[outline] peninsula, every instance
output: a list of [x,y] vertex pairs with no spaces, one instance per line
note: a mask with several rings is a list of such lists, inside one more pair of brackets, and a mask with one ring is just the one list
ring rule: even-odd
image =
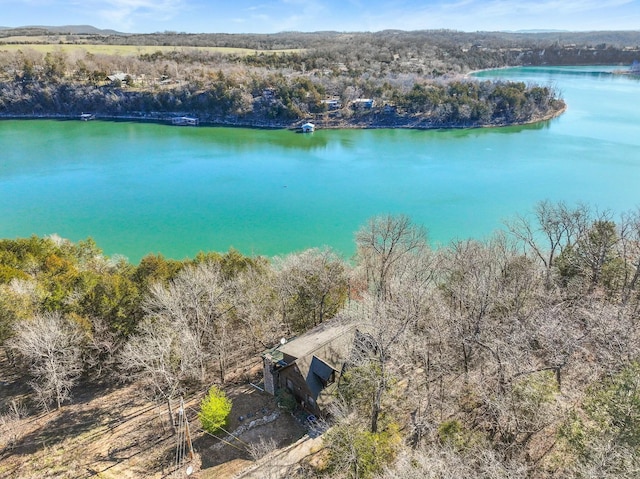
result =
[[549,85],[527,85],[521,82],[481,81],[464,76],[472,70],[527,65],[582,64],[630,64],[639,57],[637,32],[578,34],[547,34],[467,33],[448,31],[353,33],[284,33],[272,35],[212,34],[160,34],[128,35],[111,32],[68,33],[44,29],[8,30],[0,31],[0,118],[77,118],[87,111],[99,118],[170,122],[172,117],[192,116],[202,124],[296,129],[309,120],[319,128],[462,128],[526,124],[548,119],[561,114],[566,106],[559,92]]

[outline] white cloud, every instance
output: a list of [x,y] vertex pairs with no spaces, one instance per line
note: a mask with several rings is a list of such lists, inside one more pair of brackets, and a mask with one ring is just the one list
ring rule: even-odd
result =
[[488,2],[481,2],[481,4],[474,6],[476,10],[490,15],[511,16],[515,14],[532,15],[537,15],[544,14],[553,16],[559,14],[574,14],[599,10],[604,10],[617,7],[631,3],[631,0],[557,0],[523,1],[516,2],[505,0],[495,0]]
[[93,9],[109,25],[113,28],[124,30],[129,30],[133,28],[137,25],[143,25],[147,22],[167,21],[172,19],[184,10],[185,4],[184,0],[105,0],[107,1],[95,2],[93,1],[80,4],[85,8]]
[[325,15],[329,12],[325,2],[319,1],[311,2],[307,0],[280,0],[279,2],[271,4],[262,4],[246,8],[247,16],[243,23],[256,26],[254,31],[267,31],[272,32],[301,30],[306,31],[320,29],[324,28]]
[[634,0],[474,0],[457,0],[434,2],[412,2],[413,6],[409,7],[407,3],[402,2],[398,4],[388,3],[381,9],[371,9],[360,17],[370,30],[377,30],[388,28],[398,28],[407,30],[441,28],[450,28],[464,30],[489,30],[531,28],[552,28],[579,29],[589,19],[592,23],[600,21],[606,24],[615,24],[613,12],[627,6],[634,7]]

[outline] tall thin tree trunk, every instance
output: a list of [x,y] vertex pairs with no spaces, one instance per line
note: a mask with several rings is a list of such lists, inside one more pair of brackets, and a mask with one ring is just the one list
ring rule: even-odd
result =
[[378,386],[375,395],[372,410],[371,433],[378,433],[378,419],[381,409],[381,402],[382,394],[384,387],[382,381]]
[[220,378],[223,385],[225,381],[225,373],[226,371],[224,355],[221,351],[219,354],[219,360]]

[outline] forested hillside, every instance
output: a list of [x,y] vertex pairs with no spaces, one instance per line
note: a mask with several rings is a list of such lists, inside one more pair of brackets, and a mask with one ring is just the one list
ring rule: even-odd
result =
[[[123,257],[106,258],[91,240],[74,243],[53,236],[0,241],[0,338],[4,356],[20,379],[12,385],[29,382],[31,392],[12,396],[9,382],[3,384],[0,474],[29,457],[11,454],[25,447],[17,426],[43,409],[73,408],[77,394],[88,388],[134,382],[147,397],[159,402],[200,392],[214,381],[224,389],[237,366],[278,342],[338,316],[355,322],[368,339],[368,354],[354,356],[332,403],[332,428],[322,436],[323,449],[287,473],[299,477],[441,477],[568,478],[637,477],[639,472],[640,398],[639,334],[640,292],[640,213],[637,209],[619,217],[592,207],[543,201],[529,213],[507,220],[504,230],[485,241],[461,240],[434,250],[429,246],[427,230],[403,216],[373,217],[355,233],[357,256],[349,263],[328,249],[314,249],[275,258],[247,257],[235,251],[201,254],[191,260],[175,261],[151,254],[134,266]],[[166,458],[146,467],[150,477],[157,477],[173,456],[168,452]],[[55,477],[73,477],[62,469]]]
[[[284,33],[272,35],[179,34],[127,35],[68,35],[38,31],[19,36],[7,30],[0,39],[0,114],[7,116],[57,116],[72,117],[87,111],[106,117],[165,120],[173,115],[192,114],[209,123],[261,126],[291,127],[309,119],[325,127],[470,127],[527,123],[557,115],[565,107],[558,92],[546,85],[476,82],[463,76],[471,70],[524,65],[620,64],[624,68],[640,58],[638,35],[632,32],[582,34],[547,34],[465,33],[452,31],[352,33]],[[118,47],[128,47],[127,53],[116,53]]]

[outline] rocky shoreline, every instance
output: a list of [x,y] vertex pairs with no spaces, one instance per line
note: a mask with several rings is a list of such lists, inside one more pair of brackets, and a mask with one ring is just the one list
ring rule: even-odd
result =
[[[199,119],[199,125],[209,127],[225,127],[299,130],[302,124],[308,121],[314,122],[317,129],[414,129],[419,130],[491,128],[528,125],[551,120],[563,114],[568,108],[563,101],[561,108],[555,109],[544,115],[538,115],[524,121],[496,121],[487,123],[471,122],[462,123],[458,122],[453,123],[441,122],[424,115],[374,114],[353,118],[328,118],[314,117],[288,122],[269,121],[261,119],[213,118]],[[173,118],[183,116],[185,112],[171,112],[173,113],[150,114],[134,113],[115,115],[94,113],[92,120],[109,121],[130,121],[148,123],[171,124]],[[33,120],[46,119],[66,121],[75,120],[81,121],[81,113],[76,115],[52,113],[22,114],[0,113],[0,120]]]
[[298,128],[307,121],[313,122],[318,129],[416,129],[420,130],[449,129],[491,128],[528,125],[551,120],[563,114],[567,110],[567,105],[563,102],[561,107],[543,115],[537,115],[530,119],[522,121],[498,121],[485,123],[473,122],[463,123],[457,122],[453,123],[441,122],[432,119],[427,116],[410,116],[398,115],[391,118],[378,118],[374,117],[367,120],[334,120],[310,119],[296,122],[287,128]]

